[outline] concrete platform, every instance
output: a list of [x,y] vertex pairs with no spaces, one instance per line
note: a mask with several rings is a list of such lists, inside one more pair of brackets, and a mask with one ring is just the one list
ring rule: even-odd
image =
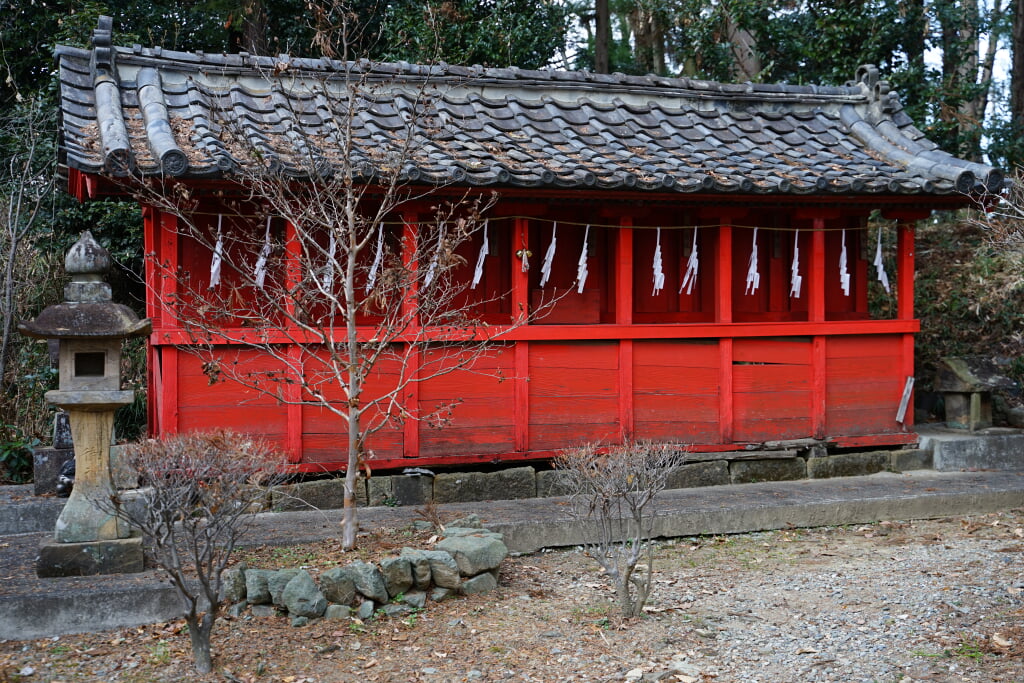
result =
[[[780,528],[864,523],[888,519],[917,519],[981,513],[1024,506],[1024,472],[940,472],[921,470],[902,474],[882,473],[869,476],[709,487],[666,491],[659,497],[655,533],[664,536],[737,533]],[[173,590],[153,569],[140,574],[91,577],[40,579],[35,576],[34,559],[43,533],[8,536],[0,540],[7,545],[0,557],[0,639],[30,639],[77,632],[131,626],[176,618],[180,612]],[[569,518],[564,497],[438,505],[441,514],[449,518],[477,513],[489,528],[503,533],[512,552],[532,552],[544,547],[579,545],[589,528]],[[273,544],[286,545],[339,537],[341,510],[260,513],[246,534],[245,545]],[[418,519],[414,508],[362,508],[360,518],[362,528],[401,527]]]

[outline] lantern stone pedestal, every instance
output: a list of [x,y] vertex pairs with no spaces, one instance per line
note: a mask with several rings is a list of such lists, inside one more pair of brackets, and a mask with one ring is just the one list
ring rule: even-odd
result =
[[111,474],[109,452],[115,410],[120,406],[129,404],[135,399],[132,391],[95,391],[91,392],[53,391],[47,393],[46,400],[68,411],[75,450],[76,464],[76,482],[71,494],[56,523],[54,538],[43,541],[37,563],[37,575],[44,577],[141,572],[143,568],[143,550],[141,536],[132,536],[129,526],[116,515],[113,497],[116,492]]
[[87,231],[69,251],[64,265],[72,281],[65,287],[65,302],[45,308],[35,320],[18,325],[21,333],[38,338],[59,340],[59,389],[45,394],[48,401],[68,412],[76,461],[75,486],[57,521],[54,537],[41,543],[36,572],[41,577],[74,576],[143,571],[143,542],[117,514],[109,451],[115,410],[134,401],[134,392],[120,389],[121,342],[127,337],[147,335],[152,328],[149,320],[140,320],[129,308],[111,302],[110,285],[102,278],[112,265],[109,255]]

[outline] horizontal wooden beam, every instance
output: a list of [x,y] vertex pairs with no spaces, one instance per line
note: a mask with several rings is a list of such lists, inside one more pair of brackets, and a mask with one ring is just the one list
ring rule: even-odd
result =
[[[508,330],[494,325],[486,331],[494,342],[535,341],[579,341],[610,340],[747,338],[768,337],[800,337],[852,335],[906,334],[920,332],[920,320],[846,320],[848,321],[745,323],[721,323],[556,325],[530,325]],[[319,341],[315,335],[304,336],[300,331],[269,330],[265,331],[239,328],[212,335],[209,342],[219,344],[314,344]],[[172,329],[155,329],[150,338],[150,343],[157,346],[164,345],[187,346],[196,344],[194,337],[184,331]],[[467,341],[477,338],[471,334],[452,333],[439,327],[430,338],[438,342],[452,342]],[[375,328],[369,327],[360,331],[367,341],[374,337]],[[399,343],[412,340],[397,338],[394,342]]]

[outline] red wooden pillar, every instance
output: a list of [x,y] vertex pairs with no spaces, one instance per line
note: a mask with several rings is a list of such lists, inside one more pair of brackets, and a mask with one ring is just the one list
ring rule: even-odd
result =
[[[294,341],[289,344],[286,353],[286,382],[282,392],[286,403],[286,437],[285,450],[289,462],[296,463],[301,461],[303,452],[303,421],[302,389],[304,373],[302,348]],[[285,267],[286,289],[290,292],[299,286],[302,277],[301,268],[301,245],[297,235],[296,226],[291,222],[286,223],[286,262]],[[289,317],[295,314],[294,298],[289,297],[285,304]]]
[[[897,317],[902,320],[914,320],[914,278],[915,266],[914,223],[905,219],[898,226],[897,302]],[[902,345],[902,362],[901,366],[904,382],[915,375],[914,366],[914,341],[913,334],[903,334]],[[907,428],[914,425],[914,397],[911,393],[902,424]]]
[[[825,278],[826,267],[825,258],[825,217],[818,215],[813,218],[812,246],[809,269],[810,273],[808,292],[808,317],[810,322],[824,323],[826,315]],[[826,348],[826,336],[816,334],[812,339],[812,351],[811,424],[813,438],[824,439],[826,432],[827,361]]]
[[[616,289],[616,324],[624,326],[631,325],[633,321],[633,222],[632,216],[621,216],[620,227],[617,234],[615,275]],[[619,380],[618,408],[621,438],[624,442],[633,438],[634,431],[634,379],[633,375],[634,343],[632,339],[620,339],[619,346],[618,366]]]
[[[153,299],[159,310],[162,331],[177,330],[178,321],[173,308],[177,300],[179,264],[178,222],[176,215],[166,212],[157,212],[156,216],[159,228],[158,243],[159,294]],[[159,428],[161,434],[173,434],[178,432],[178,349],[172,346],[162,346],[159,350],[159,366],[161,394],[160,399]]]
[[[514,443],[516,452],[527,452],[529,445],[529,341],[516,341],[514,348]],[[512,293],[513,315],[529,316],[529,272],[523,268],[527,262],[529,250],[529,224],[526,218],[515,218],[513,224],[512,247]]]
[[[152,206],[142,205],[142,214],[144,225],[144,274],[146,286],[145,297],[145,314],[151,321],[154,329],[160,327],[159,309],[157,305],[159,284],[156,278],[158,253],[156,248],[158,227],[156,220],[157,211]],[[147,404],[147,428],[150,435],[160,434],[159,414],[162,398],[159,368],[159,356],[151,338],[147,344],[147,383],[148,389]]]
[[[720,220],[716,260],[715,303],[715,320],[719,323],[732,323],[732,289],[733,285],[732,258],[732,233],[731,220]],[[722,337],[719,342],[719,421],[720,439],[722,444],[732,443],[734,430],[733,361],[733,337]]]
[[[412,327],[418,327],[419,323],[417,308],[418,281],[417,277],[418,265],[416,258],[418,235],[418,214],[407,211],[403,216],[402,250],[403,256],[403,264],[409,273],[413,273],[408,291],[402,304],[404,316],[413,320]],[[408,362],[406,371],[414,381],[410,382],[400,398],[408,415],[415,416],[419,414],[420,393],[417,379],[421,363],[419,348],[407,349]],[[403,425],[403,457],[414,458],[419,456],[420,446],[419,421],[413,417],[407,417]]]
[[898,254],[897,277],[897,318],[903,320],[910,320],[914,318],[914,282],[915,260],[914,235],[914,224],[909,221],[899,223],[897,248]]
[[[914,232],[915,221],[927,218],[930,213],[921,211],[897,211],[884,213],[882,217],[899,220],[897,243],[897,272],[896,277],[897,299],[897,318],[901,320],[914,320],[914,291],[915,257]],[[905,333],[901,341],[901,390],[914,376],[914,339],[912,333]],[[904,428],[913,426],[914,420],[913,395],[911,393],[902,424]]]

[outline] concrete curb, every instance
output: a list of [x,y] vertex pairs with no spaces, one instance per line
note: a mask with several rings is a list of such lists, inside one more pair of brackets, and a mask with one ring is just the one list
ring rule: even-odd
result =
[[[1024,505],[1024,473],[939,473],[928,470],[897,475],[889,473],[840,479],[785,482],[666,491],[659,497],[660,511],[653,528],[654,536],[673,537],[740,533],[796,527],[836,526],[876,522],[881,520],[938,518],[952,515],[985,513]],[[550,517],[502,522],[492,518],[486,521],[488,528],[504,534],[504,541],[511,552],[531,553],[546,547],[576,546],[584,543],[590,525],[570,519],[563,499],[546,499],[556,505],[547,507]]]
[[21,595],[0,597],[0,640],[28,640],[68,634],[130,627],[176,619],[185,614],[179,597],[172,587],[139,587],[127,586],[122,588],[53,595]]

